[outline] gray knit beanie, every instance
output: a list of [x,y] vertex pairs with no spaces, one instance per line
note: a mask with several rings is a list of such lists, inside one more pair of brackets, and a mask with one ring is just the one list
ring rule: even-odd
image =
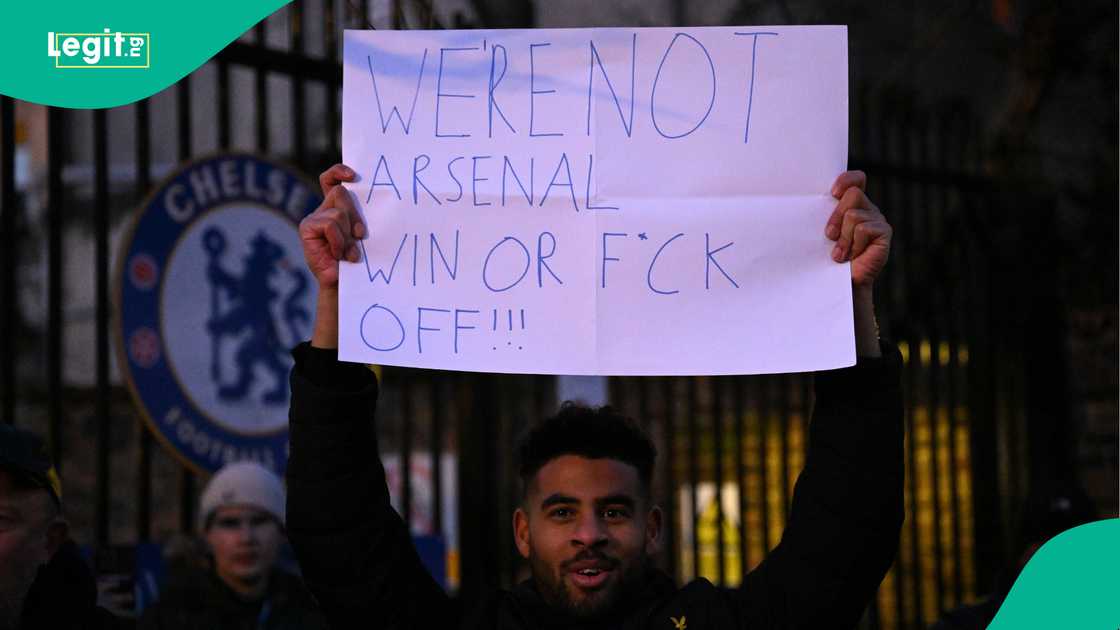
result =
[[204,529],[213,513],[220,507],[239,505],[255,507],[272,515],[282,527],[285,523],[285,492],[280,478],[275,474],[258,463],[243,461],[227,465],[214,475],[203,492],[200,500],[199,523],[200,529]]

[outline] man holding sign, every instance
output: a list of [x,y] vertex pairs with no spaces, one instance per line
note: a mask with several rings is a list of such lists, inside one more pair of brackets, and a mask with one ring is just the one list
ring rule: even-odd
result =
[[474,628],[621,628],[849,627],[857,621],[893,558],[901,521],[902,443],[897,351],[881,356],[870,293],[889,252],[890,227],[863,193],[865,176],[847,169],[847,34],[844,26],[408,32],[346,31],[343,58],[343,160],[321,176],[326,202],[300,226],[307,263],[321,286],[312,343],[299,346],[292,378],[289,524],[308,582],[337,626],[454,628],[446,597],[424,571],[410,545],[409,531],[390,507],[373,427],[377,382],[359,363],[489,372],[621,375],[743,374],[844,369],[819,375],[809,453],[782,543],[733,591],[699,580],[680,590],[648,561],[659,545],[663,516],[649,495],[655,450],[634,424],[613,411],[567,406],[531,431],[518,449],[523,500],[513,516],[517,547],[533,569],[531,580],[482,604]]
[[517,548],[532,568],[532,580],[482,602],[469,622],[453,618],[448,597],[428,575],[411,546],[409,530],[390,505],[373,422],[378,391],[375,376],[361,365],[338,361],[339,260],[359,261],[361,244],[372,239],[352,199],[340,183],[356,179],[353,170],[339,164],[321,175],[326,201],[300,225],[307,264],[319,283],[319,302],[312,340],[296,348],[292,384],[288,519],[290,535],[308,583],[335,627],[422,628],[611,628],[700,630],[706,628],[853,628],[893,560],[903,516],[902,419],[899,352],[879,342],[872,301],[872,286],[888,259],[892,229],[864,193],[865,176],[858,172],[842,173],[829,192],[838,201],[823,230],[835,265],[850,262],[855,345],[859,359],[855,366],[818,374],[807,461],[796,486],[788,525],[779,546],[734,589],[718,588],[701,578],[679,589],[649,559],[659,547],[663,514],[650,498],[653,446],[634,424],[613,412],[567,406],[528,435],[519,450],[524,491],[514,519]]

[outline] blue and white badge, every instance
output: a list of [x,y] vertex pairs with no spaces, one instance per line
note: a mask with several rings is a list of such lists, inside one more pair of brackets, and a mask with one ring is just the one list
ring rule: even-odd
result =
[[323,200],[316,187],[290,168],[248,155],[221,155],[192,163],[175,173],[148,197],[122,247],[117,276],[117,346],[127,383],[144,417],[161,442],[190,467],[211,472],[234,460],[255,460],[281,474],[287,462],[288,373],[291,367],[290,348],[310,336],[316,297],[316,283],[303,263],[297,223]]

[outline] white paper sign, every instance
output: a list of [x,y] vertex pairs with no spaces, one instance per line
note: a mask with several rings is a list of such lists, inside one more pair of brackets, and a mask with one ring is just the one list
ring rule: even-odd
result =
[[742,374],[830,369],[855,363],[849,265],[832,262],[824,225],[836,202],[827,192],[846,166],[848,107],[845,27],[743,27],[737,28],[575,29],[484,31],[346,31],[344,56],[343,159],[360,177],[348,186],[372,235],[362,243],[362,262],[342,265],[340,285],[340,355],[344,360],[403,366],[489,372],[624,375]]

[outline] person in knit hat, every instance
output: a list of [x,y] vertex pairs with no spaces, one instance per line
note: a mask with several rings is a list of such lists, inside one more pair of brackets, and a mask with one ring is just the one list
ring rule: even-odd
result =
[[253,462],[239,462],[225,466],[215,475],[202,493],[199,512],[201,529],[213,555],[215,573],[232,589],[242,595],[252,597],[261,595],[267,588],[268,577],[276,561],[283,539],[285,494],[280,479],[261,465]]
[[214,630],[249,628],[274,629],[325,627],[325,622],[299,578],[277,568],[277,560],[285,539],[285,493],[279,476],[255,462],[237,462],[222,468],[210,481],[201,495],[199,509],[199,526],[209,551],[209,568],[204,575],[182,575],[170,580],[158,603],[144,612],[140,629],[208,628]]

